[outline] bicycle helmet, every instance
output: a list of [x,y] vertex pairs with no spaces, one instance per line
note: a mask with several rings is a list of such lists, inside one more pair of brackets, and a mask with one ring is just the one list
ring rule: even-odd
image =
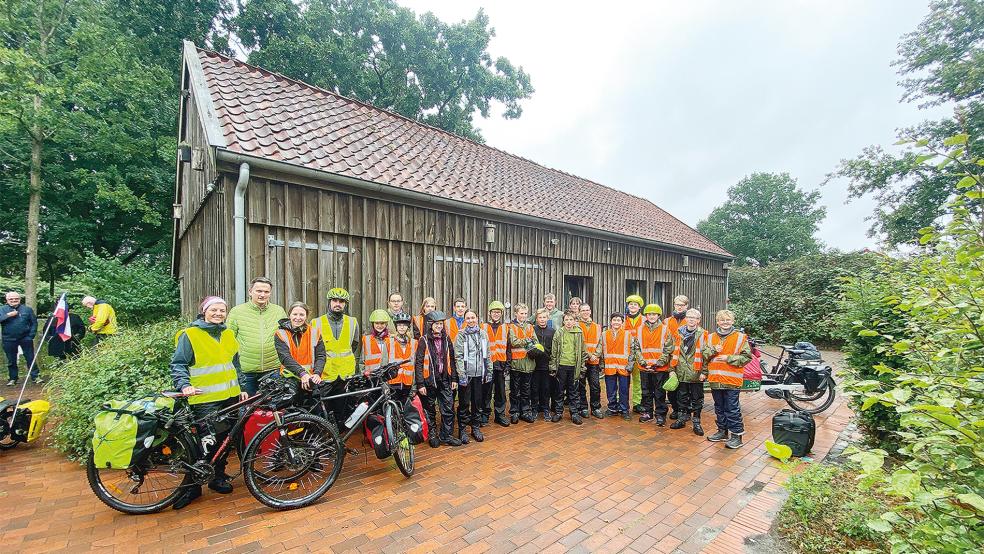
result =
[[505,307],[502,302],[498,301],[492,301],[488,306],[488,311],[497,310],[505,311]]
[[387,311],[382,309],[377,309],[372,312],[369,317],[369,323],[388,323],[391,321],[391,317]]
[[336,287],[329,290],[327,294],[327,300],[338,299],[346,302],[350,302],[351,298],[350,293],[345,289],[340,287]]
[[393,325],[397,324],[402,323],[409,325],[411,324],[412,320],[411,316],[407,313],[401,312],[392,317]]
[[658,304],[653,303],[646,305],[643,311],[644,314],[649,314],[653,313],[658,315],[662,314],[662,309]]
[[645,303],[643,299],[640,295],[629,295],[625,300],[626,304],[635,302],[641,306]]
[[443,311],[435,310],[426,315],[426,320],[428,324],[440,321],[445,321],[447,318],[446,314]]

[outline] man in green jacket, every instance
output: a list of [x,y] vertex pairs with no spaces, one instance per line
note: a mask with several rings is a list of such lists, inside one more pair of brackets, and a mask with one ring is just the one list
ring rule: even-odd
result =
[[236,337],[240,347],[239,354],[243,379],[241,384],[242,390],[252,396],[257,392],[259,381],[266,375],[281,367],[275,346],[274,338],[281,319],[288,318],[284,308],[278,305],[269,303],[272,292],[272,282],[267,277],[257,277],[251,281],[248,292],[250,300],[231,309],[226,324]]

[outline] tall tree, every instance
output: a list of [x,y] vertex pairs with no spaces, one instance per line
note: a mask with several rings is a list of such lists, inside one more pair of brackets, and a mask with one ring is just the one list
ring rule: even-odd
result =
[[522,112],[520,101],[533,93],[529,75],[502,56],[493,60],[487,49],[494,34],[487,15],[481,9],[473,19],[453,24],[445,23],[429,12],[420,16],[390,0],[251,0],[242,4],[232,26],[244,47],[251,50],[248,61],[281,73],[464,136],[481,141],[481,135],[471,119],[476,113],[488,118],[493,100],[505,104],[504,118],[519,118]]
[[[930,160],[925,149],[981,157],[984,153],[984,144],[972,139],[984,133],[984,5],[981,0],[933,0],[930,4],[930,12],[916,30],[903,36],[898,49],[900,57],[895,63],[902,78],[903,101],[918,102],[921,107],[955,104],[954,116],[940,121],[929,121],[899,131],[899,137],[910,146],[901,151],[890,151],[880,146],[870,146],[854,159],[844,160],[828,178],[843,177],[850,179],[849,193],[854,199],[872,194],[879,202],[873,217],[874,223],[869,232],[871,236],[880,235],[889,246],[917,240],[919,228],[937,226],[946,214],[948,201],[956,194],[955,181],[946,163],[920,163]],[[965,145],[945,144],[946,138],[963,133],[972,137]]]
[[712,211],[708,218],[698,223],[697,230],[734,254],[739,264],[754,263],[764,265],[772,262],[788,260],[820,251],[822,245],[815,235],[819,224],[827,214],[825,208],[817,205],[821,194],[817,191],[803,192],[797,186],[797,182],[787,174],[754,173],[729,188],[727,201]]

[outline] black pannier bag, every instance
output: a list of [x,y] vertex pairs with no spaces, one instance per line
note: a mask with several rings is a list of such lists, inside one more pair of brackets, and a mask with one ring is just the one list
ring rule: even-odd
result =
[[806,394],[813,395],[823,388],[828,378],[832,377],[832,367],[813,362],[807,363],[795,363],[791,365],[789,369],[790,373],[788,380],[793,383],[803,384]]
[[815,441],[816,425],[812,415],[807,412],[784,409],[775,414],[772,421],[773,433],[773,441],[791,447],[793,457],[801,457],[810,452]]
[[375,454],[378,459],[384,459],[392,455],[390,439],[387,435],[385,428],[384,418],[377,414],[370,414],[365,421],[365,429],[366,437],[374,449]]
[[802,352],[791,354],[793,359],[801,361],[819,361],[822,359],[819,351],[816,346],[811,343],[802,341],[794,344],[794,350],[801,350]]

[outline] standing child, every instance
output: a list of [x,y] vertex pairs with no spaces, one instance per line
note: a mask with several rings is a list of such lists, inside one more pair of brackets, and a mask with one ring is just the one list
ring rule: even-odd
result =
[[510,423],[506,416],[506,390],[505,381],[506,373],[509,369],[506,351],[507,351],[508,325],[503,322],[505,308],[501,301],[492,301],[488,307],[488,322],[482,324],[490,343],[490,353],[493,369],[493,376],[492,381],[485,385],[483,412],[483,422],[487,423],[492,411],[494,402],[494,421],[501,426],[508,427]]
[[[687,310],[689,309],[689,298],[684,295],[677,295],[673,300],[673,312],[665,321],[673,335],[675,341],[679,338],[677,332],[678,328],[683,325]],[[680,414],[680,405],[678,397],[679,389],[667,393],[669,401],[672,410],[668,419],[677,420]]]
[[371,372],[385,364],[389,363],[389,326],[391,322],[391,318],[385,309],[376,309],[369,316],[370,327],[366,335],[362,336],[362,364],[363,374],[367,375]]
[[468,444],[468,437],[465,427],[469,425],[472,436],[478,443],[485,440],[480,428],[483,403],[483,386],[492,379],[492,364],[488,337],[484,329],[480,328],[478,315],[472,310],[467,310],[464,317],[464,326],[458,334],[454,344],[455,360],[458,377],[458,392],[459,406],[458,410],[459,440],[464,444]]
[[412,392],[415,379],[415,363],[418,341],[413,339],[411,318],[408,314],[400,312],[393,319],[393,324],[395,331],[389,339],[389,362],[403,361],[406,363],[401,364],[397,374],[388,382],[395,398],[402,403],[408,400]]
[[413,335],[415,339],[419,339],[425,332],[425,318],[427,314],[437,309],[437,303],[435,298],[431,297],[427,297],[423,299],[419,312],[419,314],[413,317]]
[[707,368],[703,361],[703,349],[707,341],[707,333],[700,325],[701,313],[695,309],[689,309],[686,313],[685,323],[677,328],[676,349],[678,356],[676,371],[680,383],[677,390],[680,416],[669,428],[681,430],[692,417],[694,434],[701,436],[705,435],[700,420],[704,402],[703,382],[707,379]]
[[528,322],[529,310],[527,304],[519,303],[513,306],[513,316],[516,323],[510,324],[507,343],[510,366],[510,405],[509,409],[512,425],[522,419],[530,424],[534,421],[530,399],[530,385],[531,377],[536,361],[528,357],[527,350],[536,347],[543,348],[537,341],[533,325]]
[[[624,318],[623,326],[626,331],[633,334],[642,326],[644,318],[642,312],[642,308],[644,304],[644,300],[641,296],[633,294],[626,298],[626,310]],[[637,365],[631,367],[631,399],[633,410],[637,413],[642,413],[642,405],[641,380],[640,367]]]
[[[455,413],[454,408],[454,396],[458,385],[457,372],[452,361],[453,346],[444,334],[446,316],[443,312],[435,310],[427,314],[425,322],[425,332],[418,342],[415,359],[415,383],[429,420],[430,435],[428,439],[430,446],[435,448],[442,444],[459,447],[462,443],[453,435]],[[439,432],[436,426],[436,403],[441,413],[441,423]]]
[[600,324],[592,321],[592,310],[589,304],[580,304],[580,326],[584,335],[586,352],[588,357],[584,370],[579,381],[579,391],[581,398],[582,418],[587,416],[586,411],[590,408],[590,414],[601,420],[604,416],[601,410],[600,389],[600,344],[602,333]]
[[[555,329],[550,322],[548,309],[542,308],[536,311],[534,331],[538,342],[544,347],[544,352],[535,359],[535,367],[532,375],[531,390],[534,420],[541,413],[544,421],[549,421],[553,418],[554,404],[557,388],[557,379],[550,374],[550,359]],[[556,409],[562,412],[562,407]]]
[[640,364],[640,370],[642,397],[642,414],[639,421],[644,423],[655,419],[657,426],[664,426],[667,413],[666,392],[663,388],[669,377],[669,372],[675,364],[673,335],[666,324],[660,321],[661,309],[658,304],[648,304],[644,310],[644,322],[635,333],[641,350],[642,360]]
[[734,328],[735,316],[731,310],[719,310],[716,315],[716,331],[709,334],[707,344],[703,350],[703,358],[709,361],[708,374],[713,400],[718,431],[707,438],[711,442],[727,441],[726,447],[736,449],[741,447],[744,430],[739,401],[740,389],[743,383],[743,368],[752,358],[751,348],[746,335]]
[[607,411],[608,415],[621,415],[626,421],[631,419],[628,403],[630,367],[638,361],[639,357],[637,342],[633,338],[633,334],[623,329],[624,314],[618,312],[611,314],[609,327],[603,334],[603,339],[601,343],[600,361],[605,377],[608,405]]
[[447,320],[446,329],[446,333],[452,343],[456,340],[458,333],[464,325],[464,316],[467,309],[467,302],[462,298],[456,298],[453,302],[453,312],[451,317]]
[[585,348],[583,333],[573,312],[568,311],[563,316],[561,329],[557,330],[553,338],[552,351],[550,362],[550,374],[555,375],[558,382],[558,391],[554,398],[555,409],[552,421],[559,422],[562,418],[565,402],[571,413],[572,422],[577,425],[583,424],[575,384],[585,370],[587,355]]

